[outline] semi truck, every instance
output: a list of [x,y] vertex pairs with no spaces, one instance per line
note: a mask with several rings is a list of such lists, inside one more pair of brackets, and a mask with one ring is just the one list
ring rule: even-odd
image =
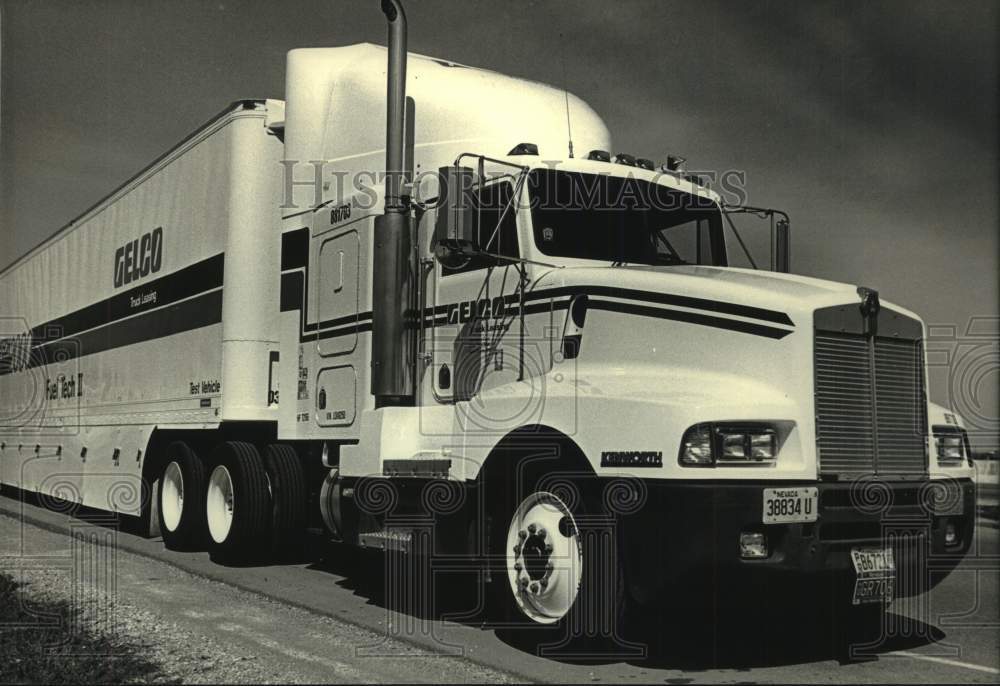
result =
[[744,246],[732,217],[751,208],[732,206],[672,156],[663,165],[615,150],[608,127],[586,102],[562,89],[407,51],[405,13],[399,0],[383,0],[389,47],[366,44],[289,51],[284,99],[237,101],[106,197],[0,273],[0,476],[4,489],[117,513],[126,521],[156,524],[168,549],[208,550],[219,557],[265,560],[317,531],[330,540],[469,572],[483,588],[487,612],[529,626],[579,626],[706,585],[743,581],[834,580],[844,607],[884,607],[892,598],[922,591],[962,559],[974,537],[974,473],[962,417],[928,400],[923,320],[871,288],[790,274],[788,216],[772,210],[770,270],[733,267]]

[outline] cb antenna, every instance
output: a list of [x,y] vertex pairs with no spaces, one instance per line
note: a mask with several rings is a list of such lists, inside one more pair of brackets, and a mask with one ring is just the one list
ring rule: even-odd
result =
[[560,33],[560,48],[562,71],[563,91],[564,89],[568,142],[568,156],[571,160],[574,157],[571,124],[569,100],[569,95],[567,85],[567,79],[565,57],[565,46],[562,41],[563,35],[564,34]]

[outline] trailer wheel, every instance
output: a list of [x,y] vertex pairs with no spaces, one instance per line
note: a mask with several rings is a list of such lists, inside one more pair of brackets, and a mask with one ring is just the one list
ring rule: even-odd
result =
[[268,552],[260,547],[261,538],[270,536],[271,501],[266,471],[258,451],[252,444],[236,441],[229,441],[219,445],[215,451],[215,465],[208,480],[205,499],[205,511],[211,551],[225,558],[249,559],[262,556]]
[[306,524],[306,508],[307,500],[306,483],[301,461],[293,447],[286,444],[271,444],[264,451],[264,464],[269,482],[272,505],[271,532],[273,549],[280,554],[294,552],[301,543]]
[[192,448],[185,442],[177,441],[167,446],[165,463],[159,478],[158,503],[162,537],[166,547],[173,550],[185,550],[195,548],[204,543],[205,537],[204,497],[206,480],[204,465]]

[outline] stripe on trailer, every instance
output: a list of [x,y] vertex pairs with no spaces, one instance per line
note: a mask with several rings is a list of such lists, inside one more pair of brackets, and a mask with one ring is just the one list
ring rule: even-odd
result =
[[792,330],[779,328],[704,314],[643,305],[632,303],[617,302],[598,299],[592,299],[588,304],[589,308],[653,318],[665,319],[729,330],[776,339],[780,339],[790,334]]
[[[169,305],[99,327],[74,336],[50,342],[33,349],[28,367],[32,368],[62,362],[122,347],[153,340],[219,323],[222,321],[222,288],[218,289]],[[0,370],[0,376],[11,372],[7,370]]]
[[156,310],[165,306],[222,286],[224,274],[224,254],[220,253],[171,273],[149,281],[73,312],[32,328],[32,347],[49,344],[57,339],[70,336],[148,311]]

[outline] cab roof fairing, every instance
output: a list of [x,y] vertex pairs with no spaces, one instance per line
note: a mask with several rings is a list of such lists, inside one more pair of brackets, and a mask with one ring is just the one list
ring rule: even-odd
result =
[[[466,151],[503,159],[518,142],[537,143],[540,160],[564,158],[568,150],[567,92],[547,85],[410,53],[407,68],[407,95],[415,101],[414,134],[414,167],[417,175],[449,164]],[[324,182],[340,177],[358,178],[381,191],[381,183],[372,184],[372,174],[381,175],[385,167],[386,52],[384,47],[366,43],[338,48],[306,48],[289,51],[287,60],[285,110],[285,159],[291,164],[296,182],[313,178],[312,160],[323,160]],[[608,127],[585,101],[568,94],[574,150],[612,149]],[[307,183],[293,186],[293,204],[303,208],[315,205],[314,191]],[[323,202],[342,199],[334,196],[335,182],[324,189]],[[511,161],[524,165],[526,157],[514,157]]]

